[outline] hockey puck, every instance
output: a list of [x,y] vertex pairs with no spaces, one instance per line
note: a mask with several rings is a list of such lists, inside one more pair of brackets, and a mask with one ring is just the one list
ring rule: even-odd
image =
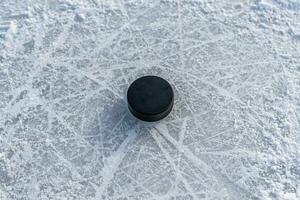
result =
[[171,85],[167,81],[162,78],[155,76],[145,76],[139,78],[132,83],[128,88],[127,95],[128,107],[131,113],[140,120],[147,121],[151,122],[160,120],[167,116],[171,111],[173,106],[174,98],[174,94]]

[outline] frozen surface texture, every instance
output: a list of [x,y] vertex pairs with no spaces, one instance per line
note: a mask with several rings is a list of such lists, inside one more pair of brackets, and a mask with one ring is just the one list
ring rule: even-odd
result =
[[[238,1],[208,0],[204,1],[188,0],[171,1],[165,0],[76,0],[72,1],[52,0],[0,0],[0,200],[92,200],[146,200],[150,199],[179,200],[203,199],[220,200],[258,200],[262,199],[287,200],[300,200],[300,0],[272,0]],[[127,88],[132,81],[141,76],[150,74],[162,76],[172,84],[176,94],[174,109],[168,117],[157,123],[144,123],[137,120],[128,113],[125,96]]]

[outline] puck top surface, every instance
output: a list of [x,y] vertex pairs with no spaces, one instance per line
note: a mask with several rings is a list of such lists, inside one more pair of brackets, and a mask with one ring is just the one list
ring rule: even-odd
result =
[[127,98],[130,109],[134,110],[138,115],[145,116],[158,115],[171,109],[173,102],[173,91],[171,85],[165,80],[159,77],[155,76],[146,76],[139,78],[132,83],[129,88],[127,94]]

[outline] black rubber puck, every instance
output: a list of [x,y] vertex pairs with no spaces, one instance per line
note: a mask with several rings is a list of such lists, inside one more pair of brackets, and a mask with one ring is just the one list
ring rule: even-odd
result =
[[171,85],[165,80],[159,77],[155,76],[145,76],[140,78],[139,78],[132,83],[127,91],[127,95],[128,107],[131,113],[136,117],[141,120],[146,121],[157,121],[162,119],[168,115],[171,111],[173,106],[174,98],[174,94]]

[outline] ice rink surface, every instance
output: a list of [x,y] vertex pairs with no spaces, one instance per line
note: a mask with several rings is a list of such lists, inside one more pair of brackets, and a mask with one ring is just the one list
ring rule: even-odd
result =
[[[197,1],[193,0],[76,0],[72,1],[52,0],[0,0],[0,200],[188,200],[300,200],[300,0],[236,0],[232,1],[214,0]],[[168,117],[157,123],[147,123],[136,120],[127,110],[126,91],[130,83],[138,77],[149,74],[162,76],[171,83],[175,91],[174,109]]]

